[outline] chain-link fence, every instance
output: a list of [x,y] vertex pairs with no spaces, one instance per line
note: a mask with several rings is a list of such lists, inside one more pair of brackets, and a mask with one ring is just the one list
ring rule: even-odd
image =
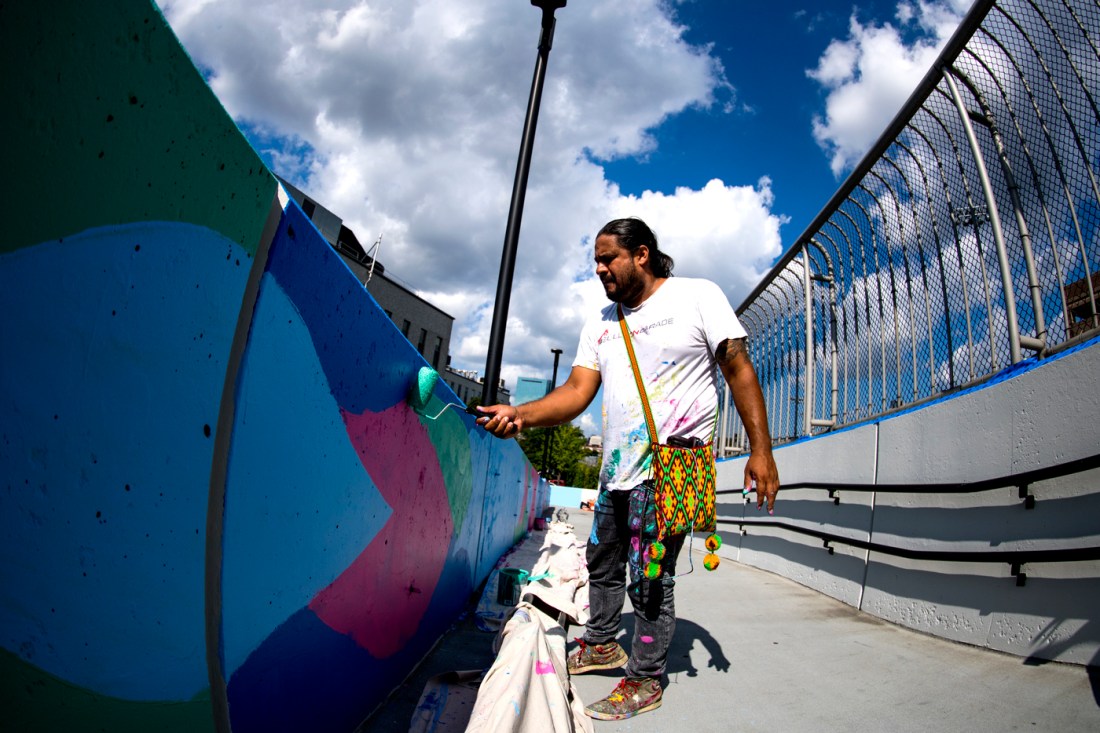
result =
[[[1100,278],[1100,4],[1097,0],[979,0],[909,102],[820,214],[737,311],[750,335],[751,355],[766,398],[772,439],[783,442],[852,424],[982,381],[1025,359],[1043,356],[1097,333]],[[743,428],[727,397],[720,428],[720,456],[748,450]]]

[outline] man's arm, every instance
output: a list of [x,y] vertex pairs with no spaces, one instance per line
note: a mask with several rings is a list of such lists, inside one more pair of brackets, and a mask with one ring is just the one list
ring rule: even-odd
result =
[[773,510],[776,494],[779,488],[778,472],[772,455],[765,403],[757,377],[748,356],[746,340],[742,339],[727,339],[720,344],[716,353],[716,359],[724,377],[732,392],[734,403],[744,425],[750,442],[750,456],[745,468],[745,487],[747,491],[755,480],[759,508],[767,501],[769,513]]
[[477,409],[484,415],[476,421],[497,438],[513,438],[525,427],[545,427],[557,425],[571,420],[581,414],[591,403],[598,391],[601,383],[600,372],[574,365],[566,382],[541,399],[518,406],[502,405],[482,406]]

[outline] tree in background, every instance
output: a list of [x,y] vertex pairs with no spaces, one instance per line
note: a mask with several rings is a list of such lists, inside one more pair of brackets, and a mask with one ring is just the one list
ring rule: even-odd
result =
[[518,438],[518,442],[531,463],[542,472],[546,442],[553,436],[543,477],[560,480],[564,485],[582,488],[597,488],[599,469],[598,462],[594,464],[585,460],[595,454],[587,448],[587,441],[582,430],[571,423],[549,428],[536,428],[523,431]]

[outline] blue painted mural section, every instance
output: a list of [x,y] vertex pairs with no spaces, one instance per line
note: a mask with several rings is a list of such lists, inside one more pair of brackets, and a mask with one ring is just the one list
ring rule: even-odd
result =
[[188,699],[207,687],[203,626],[203,563],[207,497],[215,422],[234,323],[226,314],[238,310],[247,270],[224,255],[238,248],[216,232],[184,224],[151,222],[98,229],[9,253],[0,258],[0,307],[7,316],[0,320],[0,390],[4,423],[0,469],[4,477],[4,530],[0,548],[0,643],[43,671],[97,692],[132,700]]
[[[489,438],[469,416],[450,410],[434,422],[414,413],[404,399],[424,362],[295,204],[276,195],[276,184],[194,69],[154,5],[142,0],[106,0],[107,5],[13,6],[2,11],[20,41],[1,50],[24,65],[3,82],[25,84],[37,94],[11,121],[11,180],[24,182],[7,201],[20,219],[0,237],[0,427],[0,702],[12,730],[202,731],[202,729],[351,731],[419,661],[452,623],[498,559],[531,525],[547,494],[517,445]],[[430,405],[430,414],[456,398],[441,380]],[[55,194],[43,195],[42,180],[59,182]]]
[[356,414],[367,410],[378,412],[403,401],[418,369],[426,364],[331,248],[296,204],[289,202],[268,262],[268,272],[284,290],[306,326],[333,396],[342,409]]
[[[528,504],[538,500],[530,466],[513,444],[501,443],[483,433],[469,416],[448,410],[435,421],[415,416],[404,400],[424,362],[295,205],[290,203],[272,245],[249,335],[237,393],[237,412],[226,492],[223,592],[223,646],[233,730],[270,730],[272,725],[296,720],[317,730],[347,730],[390,689],[379,680],[398,680],[421,658],[464,606],[480,581],[529,525]],[[409,641],[395,648],[387,638],[400,632],[384,608],[397,605]],[[440,382],[428,413],[457,398]],[[382,426],[382,434],[366,441],[358,427]],[[411,462],[412,472],[391,471],[393,462]],[[376,605],[374,595],[357,592],[363,588],[385,591]],[[279,660],[296,660],[293,671],[272,664]],[[381,463],[362,451],[383,448]],[[395,594],[414,598],[403,606]]]
[[325,381],[309,335],[294,307],[270,274],[264,280],[253,323],[238,396],[237,416],[227,484],[233,488],[225,516],[223,583],[224,644],[227,674],[232,674],[252,651],[282,623],[309,603],[316,591],[336,578],[358,555],[365,538],[373,537],[390,513],[348,441],[338,406]]

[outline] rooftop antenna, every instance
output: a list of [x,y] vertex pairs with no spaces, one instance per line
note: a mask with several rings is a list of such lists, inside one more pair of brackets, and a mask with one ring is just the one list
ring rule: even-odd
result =
[[380,233],[378,238],[372,246],[367,252],[367,256],[371,258],[370,268],[369,269],[367,278],[364,282],[364,287],[367,287],[373,275],[373,274],[377,260],[377,255],[379,250],[383,235]]

